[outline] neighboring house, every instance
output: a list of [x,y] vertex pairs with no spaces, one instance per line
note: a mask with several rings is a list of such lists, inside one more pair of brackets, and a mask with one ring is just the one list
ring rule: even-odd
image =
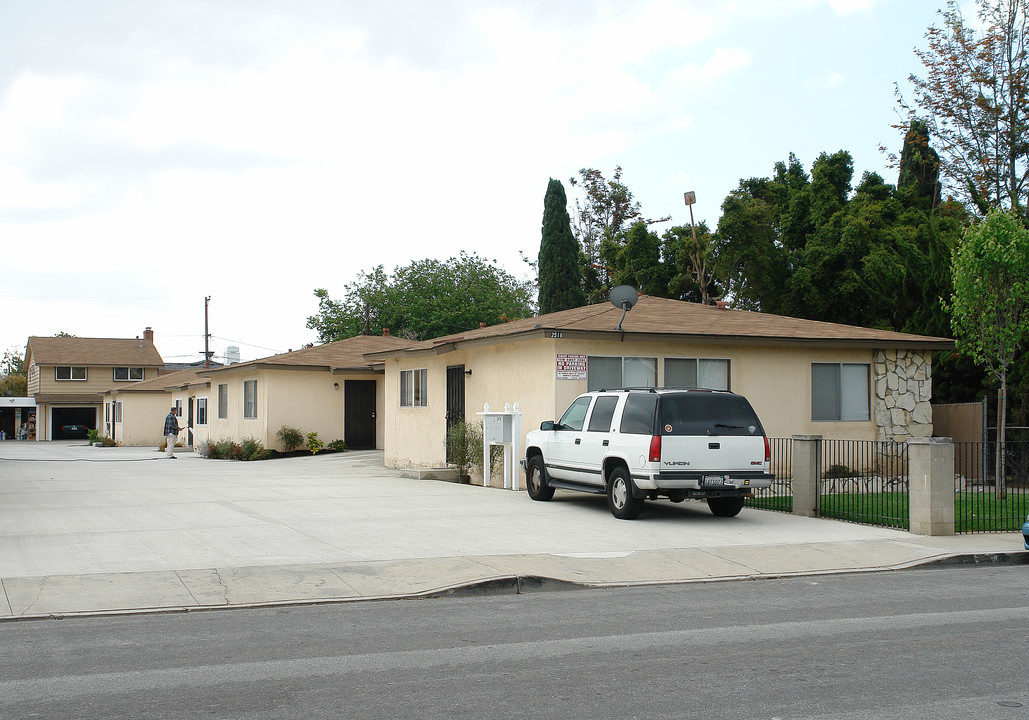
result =
[[57,440],[69,437],[86,437],[81,428],[98,429],[102,427],[102,394],[110,388],[123,386],[157,377],[164,363],[153,342],[153,331],[147,327],[142,338],[125,339],[65,337],[30,337],[27,344],[24,365],[27,371],[27,393],[36,403],[36,436],[38,440]]
[[342,438],[351,449],[384,448],[384,371],[381,362],[369,362],[365,356],[369,353],[411,347],[415,342],[389,336],[356,336],[348,339],[256,360],[198,372],[199,378],[210,382],[207,410],[208,433],[211,440],[254,438],[269,449],[283,450],[276,433],[284,426],[294,427],[305,433],[316,432],[324,444]]
[[518,402],[523,433],[559,417],[572,399],[585,390],[631,386],[693,386],[733,390],[749,398],[770,436],[808,434],[859,440],[896,439],[931,436],[931,351],[954,348],[951,340],[792,318],[643,296],[626,315],[608,302],[492,326],[370,354],[368,360],[384,364],[385,377],[385,464],[390,467],[433,467],[445,464],[447,422],[474,421],[486,402],[493,411]]
[[188,429],[178,437],[184,444],[190,446],[208,439],[209,380],[197,376],[204,368],[194,368],[161,375],[153,379],[124,386],[114,386],[103,393],[104,413],[103,434],[126,446],[160,446],[165,440],[163,433],[164,419],[172,406],[176,407],[180,426]]

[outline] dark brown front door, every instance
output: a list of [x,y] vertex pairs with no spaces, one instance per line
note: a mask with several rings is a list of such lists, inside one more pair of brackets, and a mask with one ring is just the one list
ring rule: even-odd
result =
[[448,366],[447,371],[447,383],[446,392],[447,404],[446,423],[447,437],[443,439],[447,446],[447,462],[453,462],[452,450],[448,441],[451,428],[465,420],[465,366]]
[[344,441],[349,449],[376,449],[376,414],[375,410],[376,384],[375,380],[345,380],[344,385]]

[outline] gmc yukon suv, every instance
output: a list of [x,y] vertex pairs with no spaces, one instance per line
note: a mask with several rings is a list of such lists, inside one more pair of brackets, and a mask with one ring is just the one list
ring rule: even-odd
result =
[[769,442],[754,411],[746,398],[730,392],[679,388],[634,388],[588,392],[575,399],[558,422],[542,422],[540,429],[528,433],[524,461],[528,494],[533,500],[549,501],[557,488],[607,495],[609,508],[617,519],[634,519],[640,514],[645,499],[667,498],[676,503],[692,498],[705,499],[714,515],[725,517],[737,516],[753,488],[765,488],[771,485]]

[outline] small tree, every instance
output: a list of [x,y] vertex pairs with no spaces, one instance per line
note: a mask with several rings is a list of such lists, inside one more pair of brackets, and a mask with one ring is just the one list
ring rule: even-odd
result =
[[1029,336],[1029,233],[1014,213],[991,210],[982,223],[967,230],[962,241],[956,249],[952,259],[953,293],[948,309],[952,312],[952,326],[959,350],[969,355],[998,381],[996,488],[999,498],[1004,496],[1004,457],[1007,375],[1017,352]]

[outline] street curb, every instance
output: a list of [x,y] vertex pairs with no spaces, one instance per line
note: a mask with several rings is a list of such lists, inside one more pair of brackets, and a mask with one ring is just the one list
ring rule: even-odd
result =
[[1029,565],[1029,551],[1021,552],[967,553],[928,558],[892,566],[798,571],[670,580],[600,582],[578,582],[533,575],[516,575],[496,577],[417,592],[393,595],[300,599],[230,604],[117,609],[59,612],[0,617],[0,624],[11,622],[204,612],[225,610],[312,606],[372,602],[478,597],[578,590],[665,586],[722,582],[756,581],[834,575],[888,572],[931,567],[964,566],[1006,566]]

